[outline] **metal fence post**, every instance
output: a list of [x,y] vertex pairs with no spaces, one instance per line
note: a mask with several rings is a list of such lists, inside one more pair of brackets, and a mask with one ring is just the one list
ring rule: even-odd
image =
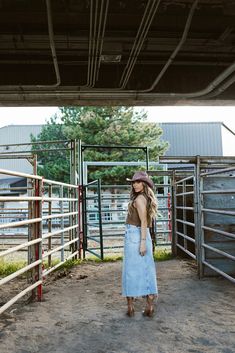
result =
[[[48,221],[48,232],[52,232],[52,219],[49,218]],[[48,215],[52,215],[52,202],[49,202],[48,205]],[[50,251],[52,248],[52,239],[50,236],[48,239],[48,250]],[[51,199],[52,195],[52,185],[49,185],[48,188],[48,195]],[[50,254],[48,257],[48,266],[51,267],[52,262],[52,258]]]
[[83,240],[83,256],[84,260],[86,256],[87,244],[87,217],[86,206],[87,202],[86,197],[86,186],[81,185],[82,205],[82,222]]
[[200,156],[197,156],[196,159],[195,171],[194,202],[194,207],[195,229],[195,246],[196,248],[195,250],[197,265],[199,279],[200,278],[202,277],[202,234],[201,213],[201,201],[200,180]]
[[104,256],[103,249],[103,236],[102,219],[102,210],[101,193],[101,181],[102,180],[98,179],[98,191],[97,189],[98,196],[98,202],[99,218],[99,222],[100,238],[100,247],[101,259],[102,261]]
[[[200,246],[201,250],[201,259],[199,273],[200,274],[200,278],[204,277],[204,264],[203,264],[205,260],[205,249],[203,245],[205,241],[205,232],[203,228],[204,224],[204,214],[205,213],[201,212],[201,242]],[[203,185],[204,180],[202,176],[200,176],[200,211],[204,206],[204,199],[203,195],[204,185]]]
[[177,233],[177,225],[176,218],[177,220],[176,205],[176,193],[175,174],[175,170],[172,175],[172,252],[173,256],[177,256],[177,239],[178,237],[176,231]]
[[83,222],[82,215],[82,187],[80,184],[78,187],[78,225],[79,243],[79,258],[80,260],[82,256],[83,242],[83,233],[82,220]]
[[[38,243],[34,244],[34,250],[32,254],[32,262],[34,262],[40,260],[42,261],[42,240]],[[42,238],[42,219],[40,222],[34,223],[34,225],[32,229],[32,240],[39,239],[37,238]],[[39,263],[32,271],[32,277],[33,283],[35,283],[41,280],[42,280],[42,263]],[[42,218],[42,201],[40,200],[35,200],[34,202],[33,213],[33,218]],[[42,197],[42,180],[36,179],[34,182],[34,196],[38,197]],[[32,292],[32,299],[37,298],[38,302],[42,300],[42,284],[39,284]]]
[[[59,197],[62,198],[64,197],[64,192],[63,185],[61,185],[59,191]],[[59,201],[60,213],[63,214],[64,212],[63,201],[61,200]],[[61,246],[65,245],[64,244],[64,232],[61,232],[60,241]],[[62,230],[64,229],[64,219],[62,216],[60,224],[61,231]],[[64,248],[62,248],[61,251],[61,261],[64,261],[65,257],[64,259]]]

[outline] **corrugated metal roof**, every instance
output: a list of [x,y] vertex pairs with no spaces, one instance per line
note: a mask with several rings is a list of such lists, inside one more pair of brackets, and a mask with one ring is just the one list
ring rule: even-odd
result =
[[181,123],[161,123],[159,124],[163,130],[162,139],[168,141],[170,146],[166,153],[166,156],[193,156],[197,155],[212,156],[223,156],[222,139],[222,131],[221,133],[222,122],[195,122],[185,123],[179,122]]

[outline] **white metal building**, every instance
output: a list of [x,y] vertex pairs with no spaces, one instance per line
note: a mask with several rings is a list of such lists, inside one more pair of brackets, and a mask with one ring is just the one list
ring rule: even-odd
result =
[[[12,144],[27,143],[31,143],[31,134],[35,136],[39,134],[41,130],[43,125],[8,125],[0,128],[0,155],[5,152],[9,153],[17,150],[16,146],[9,146]],[[4,159],[0,158],[0,169],[4,169],[21,172],[27,173],[31,174],[33,170],[32,165],[25,159]],[[6,176],[0,174],[0,179],[6,178]],[[30,149],[28,145],[27,150]]]

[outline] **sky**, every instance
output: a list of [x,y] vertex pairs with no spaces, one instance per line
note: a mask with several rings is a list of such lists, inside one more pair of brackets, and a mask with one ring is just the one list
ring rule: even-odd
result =
[[[198,107],[186,106],[160,107],[145,107],[137,108],[147,110],[149,121],[162,122],[178,122],[221,121],[225,123],[229,128],[235,132],[235,107],[220,107],[208,107],[196,106]],[[0,127],[12,124],[41,124],[46,123],[46,120],[59,111],[57,107],[0,107]]]
[[[222,122],[235,132],[235,106],[221,106],[217,107],[199,106],[194,107],[192,106],[170,106],[166,107],[160,106],[162,107],[139,107],[136,109],[144,109],[147,113],[149,121],[156,122],[209,122],[218,121]],[[50,117],[59,112],[58,107],[0,107],[0,127],[12,124],[16,125],[31,124],[44,124]],[[224,155],[231,155],[235,156],[235,136],[231,134],[226,135],[224,146]]]

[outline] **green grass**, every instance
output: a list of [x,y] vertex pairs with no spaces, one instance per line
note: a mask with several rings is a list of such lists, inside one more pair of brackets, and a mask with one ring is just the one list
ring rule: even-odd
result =
[[[94,256],[90,256],[87,258],[82,260],[80,259],[76,259],[78,260],[72,259],[67,261],[60,266],[55,270],[68,269],[69,269],[75,266],[82,265],[89,263],[113,262],[122,260],[122,256],[118,255],[108,256],[106,255],[103,261],[99,258]],[[3,260],[0,260],[0,277],[4,277],[9,275],[17,271],[25,266],[27,264],[24,262],[7,262]],[[173,258],[171,251],[166,249],[160,250],[162,249],[157,249],[154,254],[154,259],[157,261],[164,261],[169,260]],[[51,266],[52,267],[59,263],[59,260],[53,260]],[[44,264],[44,268],[48,268],[48,266],[46,262]]]
[[169,260],[173,258],[173,256],[171,252],[171,250],[163,249],[159,249],[155,250],[154,256],[154,260],[157,261],[165,261]]
[[4,260],[0,260],[0,275],[1,277],[5,277],[19,270],[25,266],[25,262],[5,262]]

